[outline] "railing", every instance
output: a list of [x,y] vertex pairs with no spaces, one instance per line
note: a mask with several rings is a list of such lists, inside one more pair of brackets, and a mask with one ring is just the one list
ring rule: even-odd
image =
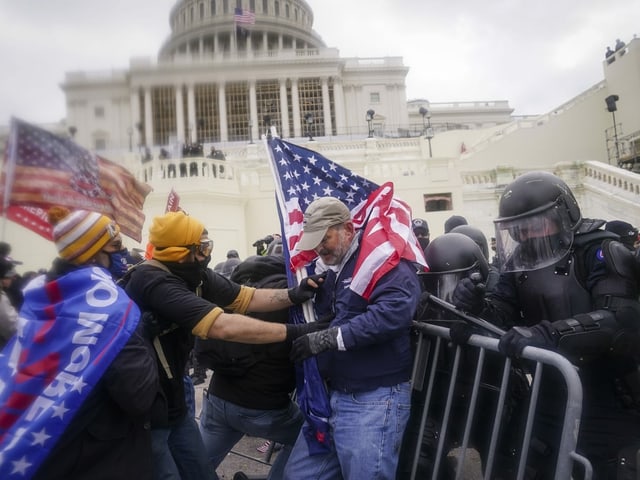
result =
[[[532,361],[535,368],[527,370],[527,375],[513,375],[523,370],[515,370],[510,359],[498,354],[498,339],[473,334],[464,346],[451,345],[449,328],[416,321],[415,327],[419,333],[412,381],[414,390],[410,428],[418,425],[417,432],[409,430],[405,440],[398,479],[440,478],[450,447],[455,447],[456,478],[470,478],[474,470],[484,468],[484,478],[489,479],[501,467],[503,476],[505,465],[510,465],[512,474],[504,478],[523,479],[533,439],[532,432],[539,415],[537,410],[541,382],[547,374],[547,368],[560,374],[566,387],[566,397],[563,414],[558,419],[559,438],[557,450],[553,452],[555,464],[553,478],[560,480],[573,478],[575,464],[581,464],[585,479],[591,479],[592,469],[590,462],[576,452],[582,405],[582,386],[575,368],[567,359],[557,353],[533,347],[525,347],[521,359]],[[481,461],[468,462],[472,447],[481,453]],[[489,427],[487,432],[480,431],[485,443],[477,444],[478,425]],[[502,452],[508,449],[512,454],[506,462]]]

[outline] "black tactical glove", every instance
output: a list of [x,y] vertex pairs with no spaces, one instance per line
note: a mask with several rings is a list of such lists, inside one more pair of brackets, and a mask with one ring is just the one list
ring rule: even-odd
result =
[[286,340],[294,340],[309,333],[328,328],[329,323],[323,323],[315,321],[316,322],[311,322],[299,324],[286,324]]
[[305,359],[331,349],[338,349],[337,337],[339,332],[339,327],[333,327],[328,329],[306,334],[294,340],[290,354],[290,360],[294,362],[299,362]]
[[471,335],[479,333],[478,331],[465,322],[454,322],[450,327],[450,337],[452,342],[458,345],[466,345]]
[[498,347],[501,353],[511,357],[518,358],[526,346],[531,346],[548,349],[553,349],[557,347],[559,334],[549,321],[543,320],[537,325],[530,327],[514,327],[507,331],[500,339]]
[[[295,305],[301,304],[313,298],[320,286],[327,276],[327,272],[322,272],[324,273],[309,276],[302,279],[299,285],[288,290],[288,296],[291,302]],[[312,286],[308,281],[313,281],[317,286]]]
[[484,299],[486,287],[483,283],[474,282],[471,278],[465,277],[457,284],[452,297],[452,302],[457,308],[470,313],[477,314],[481,312],[484,304]]

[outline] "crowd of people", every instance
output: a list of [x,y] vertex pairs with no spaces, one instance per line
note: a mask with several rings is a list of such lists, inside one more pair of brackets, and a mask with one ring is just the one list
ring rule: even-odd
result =
[[[256,254],[242,261],[237,250],[229,250],[224,261],[209,269],[214,244],[202,222],[180,211],[154,217],[149,230],[149,258],[124,248],[117,224],[101,213],[55,207],[48,211],[58,255],[48,270],[17,275],[9,244],[0,243],[0,341],[5,345],[0,356],[0,424],[1,478],[21,471],[22,478],[75,479],[86,478],[217,479],[216,469],[244,434],[265,438],[281,447],[268,479],[403,478],[401,448],[411,430],[413,349],[411,331],[414,320],[438,321],[444,314],[424,304],[425,291],[507,331],[499,340],[499,352],[517,361],[529,345],[557,351],[577,364],[585,393],[578,451],[591,461],[596,479],[624,478],[620,472],[635,472],[635,454],[640,443],[640,404],[637,348],[640,332],[638,229],[626,222],[585,219],[570,189],[560,178],[542,171],[521,175],[503,190],[492,240],[458,214],[446,220],[443,234],[432,239],[426,219],[412,219],[414,240],[423,250],[431,271],[402,258],[376,282],[366,299],[350,289],[362,245],[362,233],[354,224],[348,206],[333,197],[317,198],[305,211],[299,250],[315,252],[316,258],[306,266],[307,277],[288,287],[282,240],[274,234],[255,241]],[[553,376],[541,385],[540,415],[534,426],[535,446],[529,456],[530,471],[538,478],[551,478],[562,413],[558,411],[557,380]],[[297,405],[294,394],[306,361],[312,357],[318,370],[317,387],[327,393],[326,427],[320,431],[315,419]],[[207,369],[212,372],[198,423],[193,412],[193,383],[204,383]],[[316,322],[289,323],[289,308],[310,302]],[[463,322],[450,332],[454,343],[461,344],[478,331]],[[35,399],[47,398],[49,408],[31,406]],[[32,422],[34,407],[47,411]],[[34,365],[43,365],[45,376],[34,371]]]

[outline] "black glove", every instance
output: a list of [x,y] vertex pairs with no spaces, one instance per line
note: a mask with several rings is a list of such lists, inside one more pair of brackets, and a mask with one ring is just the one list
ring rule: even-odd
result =
[[481,312],[484,304],[485,291],[486,287],[483,283],[476,283],[471,278],[465,277],[457,284],[452,297],[452,302],[457,308],[470,313],[477,314]]
[[450,330],[450,337],[452,342],[458,345],[466,345],[471,335],[478,333],[475,329],[465,322],[456,322],[451,325]]
[[[327,272],[322,272],[324,273],[309,276],[302,279],[299,285],[288,290],[288,296],[291,302],[295,305],[301,304],[313,298],[320,286],[327,276]],[[313,281],[317,286],[310,285],[309,281]]]
[[286,340],[294,340],[300,337],[309,333],[328,328],[329,323],[323,323],[315,321],[316,322],[311,322],[299,324],[286,324]]
[[549,321],[543,320],[537,325],[530,327],[514,327],[507,331],[500,339],[498,347],[500,352],[508,356],[518,358],[526,346],[531,346],[549,349],[554,349],[558,343],[558,332]]
[[294,362],[299,362],[314,355],[316,355],[327,350],[338,348],[337,338],[339,331],[339,327],[334,327],[307,334],[294,340],[290,354],[290,360]]

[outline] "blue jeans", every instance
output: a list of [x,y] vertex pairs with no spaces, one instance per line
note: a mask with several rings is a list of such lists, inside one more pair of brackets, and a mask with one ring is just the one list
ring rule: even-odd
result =
[[329,392],[332,412],[329,422],[334,444],[334,452],[326,454],[310,456],[304,435],[300,434],[294,446],[282,478],[292,480],[308,479],[321,480],[390,480],[395,479],[400,449],[405,428],[409,418],[411,398],[411,385],[407,382],[391,387],[382,387],[372,391],[355,393],[344,393],[333,390]]
[[264,438],[283,444],[283,448],[277,456],[270,470],[268,478],[278,480],[282,478],[283,470],[296,439],[303,421],[302,415],[296,404],[291,401],[285,409],[271,410],[260,410],[245,408],[219,398],[214,395],[205,395],[200,418],[200,430],[211,467],[215,470],[240,439],[246,434],[257,437]]
[[189,480],[193,479],[204,480],[213,480],[214,473],[207,461],[206,454],[197,424],[194,418],[187,414],[177,423],[168,428],[152,428],[153,480]]

